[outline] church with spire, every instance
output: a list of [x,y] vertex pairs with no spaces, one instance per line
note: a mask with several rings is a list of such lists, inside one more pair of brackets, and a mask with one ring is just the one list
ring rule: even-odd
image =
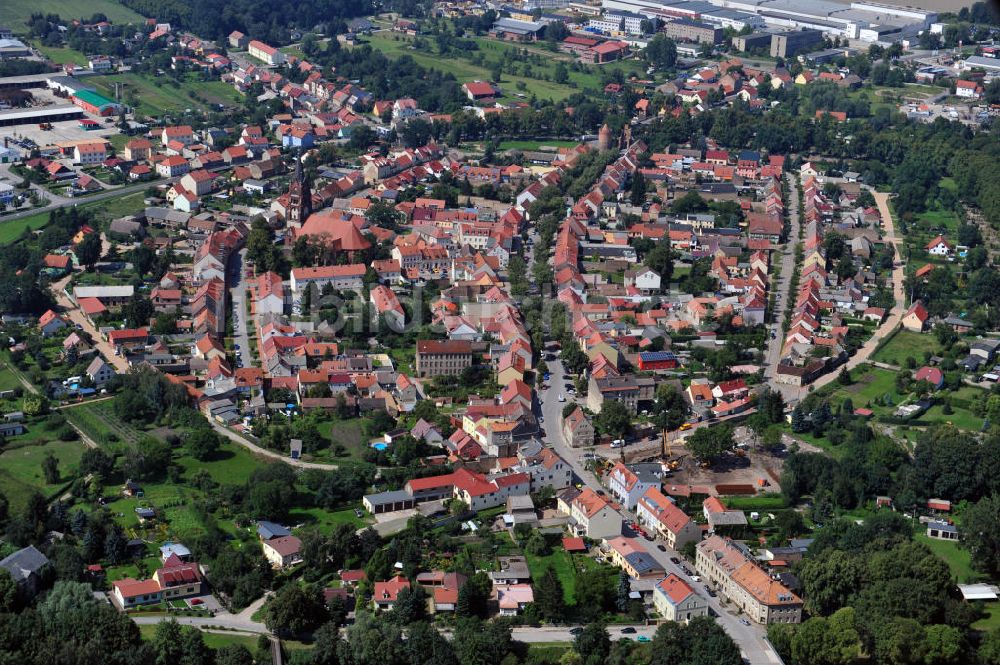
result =
[[302,155],[300,149],[296,158],[295,174],[289,188],[289,199],[286,217],[286,225],[291,228],[300,228],[312,212],[312,196],[309,184],[304,177],[302,169]]

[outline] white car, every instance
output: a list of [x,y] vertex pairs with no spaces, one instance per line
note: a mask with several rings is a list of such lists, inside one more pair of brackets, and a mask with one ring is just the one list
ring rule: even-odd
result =
[[561,402],[565,402],[565,395],[561,393],[560,393],[558,397],[558,401]]

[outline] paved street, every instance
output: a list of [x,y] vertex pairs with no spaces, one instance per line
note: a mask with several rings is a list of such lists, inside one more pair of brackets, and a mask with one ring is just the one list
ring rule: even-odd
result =
[[244,269],[247,250],[245,248],[233,257],[230,267],[230,295],[232,304],[234,340],[238,347],[238,357],[242,360],[242,367],[253,367],[253,358],[250,347],[248,331],[248,322],[249,316],[247,308],[248,292],[248,281],[244,275]]
[[776,321],[768,328],[775,336],[768,341],[768,345],[764,360],[765,364],[764,377],[769,380],[774,377],[784,341],[783,328],[787,303],[796,295],[791,293],[791,277],[794,270],[794,247],[798,241],[801,222],[795,176],[787,173],[786,181],[789,194],[788,199],[790,230],[788,239],[781,251],[780,275],[772,287],[776,295],[775,308]]

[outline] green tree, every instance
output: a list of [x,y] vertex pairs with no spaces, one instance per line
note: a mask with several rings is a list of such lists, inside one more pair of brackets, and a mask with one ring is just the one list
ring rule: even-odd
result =
[[661,276],[661,283],[667,283],[671,279],[673,271],[675,255],[669,244],[665,242],[659,242],[652,250],[647,253],[645,260],[646,266],[656,271]]
[[[254,665],[254,660],[253,655],[246,646],[239,644],[227,645],[220,648],[215,652],[215,661],[216,665]],[[317,665],[337,665],[337,661],[327,661],[317,658]]]
[[78,262],[89,270],[100,260],[102,247],[101,239],[99,233],[88,233],[74,248],[74,254],[76,255]]
[[551,566],[546,568],[543,574],[534,587],[534,601],[542,616],[547,620],[554,623],[559,623],[565,618],[566,608],[563,585]]
[[582,631],[575,637],[573,645],[575,650],[581,657],[584,665],[604,665],[607,661],[611,648],[611,641],[604,624],[600,622],[593,622],[584,626]]
[[595,420],[595,424],[599,430],[605,434],[618,438],[624,437],[631,427],[631,415],[626,405],[620,401],[614,400],[605,400],[598,415]]
[[264,606],[264,621],[269,630],[278,634],[289,635],[299,635],[310,631],[322,624],[327,618],[321,592],[314,587],[291,582],[287,584],[274,594]]
[[821,617],[814,617],[803,623],[795,633],[791,645],[793,660],[799,663],[814,665],[847,665],[855,661],[860,656],[861,648],[860,636],[854,626],[854,611],[850,607],[839,610],[828,619]]
[[1000,495],[994,495],[982,498],[963,512],[961,534],[962,544],[970,552],[974,568],[994,577],[1000,574]]
[[45,480],[47,484],[52,485],[58,483],[60,477],[59,472],[59,463],[57,458],[50,451],[43,460],[42,463],[42,469]]
[[211,459],[217,452],[222,444],[219,435],[213,430],[206,427],[201,427],[188,434],[185,440],[185,447],[191,456],[200,461],[206,461]]
[[711,464],[715,463],[724,453],[732,450],[735,445],[732,426],[725,424],[699,428],[685,442],[686,447],[697,460]]
[[16,607],[17,595],[17,585],[9,572],[5,569],[0,569],[0,613],[7,613],[14,612]]

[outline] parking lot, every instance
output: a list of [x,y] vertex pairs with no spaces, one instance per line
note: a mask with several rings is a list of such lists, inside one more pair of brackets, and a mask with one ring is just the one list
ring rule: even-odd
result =
[[[112,117],[112,123],[102,123],[102,129],[88,131],[81,128],[78,120],[66,120],[51,123],[53,129],[49,130],[40,129],[38,124],[25,124],[0,128],[0,141],[7,138],[19,140],[23,138],[31,140],[42,149],[53,146],[59,143],[68,143],[91,140],[108,139],[119,133]],[[66,100],[57,100],[61,104],[65,104]],[[24,150],[23,146],[15,146]]]

